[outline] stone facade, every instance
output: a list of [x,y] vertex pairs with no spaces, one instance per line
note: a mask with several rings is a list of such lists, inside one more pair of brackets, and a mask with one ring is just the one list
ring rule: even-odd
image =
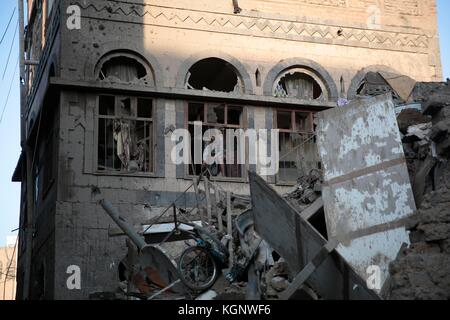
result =
[[[144,223],[155,217],[185,191],[192,181],[184,167],[171,164],[170,155],[173,146],[170,137],[171,128],[184,128],[188,117],[188,101],[218,102],[243,106],[246,128],[271,129],[275,127],[275,114],[278,109],[300,110],[314,112],[334,107],[339,98],[346,98],[368,71],[385,71],[405,75],[419,81],[441,81],[441,71],[435,0],[395,0],[243,0],[239,2],[242,12],[234,14],[232,0],[147,0],[119,1],[60,0],[40,7],[30,0],[28,58],[40,60],[39,66],[27,68],[26,135],[30,145],[36,146],[36,164],[43,164],[34,171],[34,189],[39,189],[33,207],[32,227],[33,243],[25,243],[26,232],[21,232],[19,251],[19,280],[18,297],[23,299],[24,285],[31,287],[29,297],[35,299],[87,299],[92,292],[116,291],[118,280],[117,265],[126,253],[125,237],[109,237],[114,225],[97,202],[107,198],[134,224]],[[99,94],[153,99],[153,171],[147,174],[113,173],[98,171],[99,115]],[[209,58],[225,60],[241,81],[243,90],[235,93],[188,89],[189,72],[196,63]],[[299,70],[320,84],[323,100],[274,97],[274,86],[288,70]],[[132,56],[145,67],[148,77],[145,83],[99,80],[103,65],[116,54]],[[240,179],[225,179],[219,182],[222,188],[237,194],[249,194],[246,175]],[[66,270],[72,264],[81,268],[81,290],[68,290]],[[67,7],[75,5],[81,9],[81,30],[67,28]],[[22,158],[22,203],[21,225],[27,227],[25,164]],[[25,280],[26,254],[32,249],[31,278]],[[287,191],[289,187],[279,182],[276,177],[267,177],[279,192]],[[38,40],[31,37],[33,29],[44,30]],[[192,205],[194,194],[190,192],[184,201]]]
[[16,292],[16,281],[17,259],[17,252],[15,246],[15,240],[13,243],[9,244],[5,247],[1,247],[0,250],[0,300],[15,300]]

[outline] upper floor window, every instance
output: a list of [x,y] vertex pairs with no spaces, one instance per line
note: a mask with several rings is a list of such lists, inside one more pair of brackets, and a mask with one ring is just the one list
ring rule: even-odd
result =
[[279,173],[277,179],[279,183],[295,183],[300,176],[308,174],[311,169],[317,168],[318,162],[317,152],[315,144],[313,117],[313,113],[308,111],[288,110],[283,110],[279,109],[275,111],[275,127],[280,130],[279,137]]
[[[231,135],[227,136],[227,129],[229,133],[236,132],[236,130],[245,128],[244,109],[242,106],[230,105],[222,103],[212,103],[190,102],[187,107],[187,124],[191,139],[191,146],[195,146],[195,123],[202,122],[202,151],[204,152],[206,147],[214,141],[204,141],[203,138],[208,139],[207,131],[211,129],[215,129],[220,132],[223,142],[223,154],[218,156],[223,160],[207,166],[210,175],[214,177],[223,178],[240,178],[244,177],[245,164],[240,163],[238,160],[245,150],[242,151],[237,136],[231,142]],[[190,165],[188,171],[190,175],[198,175],[205,170],[205,165],[198,164]],[[191,162],[195,162],[194,147],[191,147]],[[227,162],[227,155],[231,159],[233,159],[232,163]],[[213,135],[210,140],[218,138]],[[228,137],[230,137],[230,143],[228,143]],[[229,146],[232,146],[230,150]]]
[[[357,96],[376,96],[388,93],[392,94],[393,99],[397,103],[402,102],[402,100],[398,93],[395,91],[387,80],[387,74],[385,78],[381,73],[377,72],[368,72],[365,76],[361,82],[357,91]],[[402,85],[401,89],[405,90],[407,87],[407,82],[402,80]],[[397,75],[393,75],[393,79],[397,80],[402,77]]]
[[129,173],[149,173],[153,172],[154,160],[153,148],[154,130],[153,122],[154,110],[152,99],[136,97],[126,96],[100,95],[98,99],[97,162],[98,170],[104,172]]
[[306,69],[300,68],[293,68],[295,69],[290,69],[282,73],[275,82],[273,93],[275,97],[284,97],[295,98],[305,100],[326,100],[327,96],[325,88],[321,81],[314,73]]
[[96,73],[99,80],[120,83],[129,83],[147,85],[153,86],[154,84],[153,74],[151,69],[147,63],[141,58],[139,56],[129,52],[120,52],[111,53],[100,59],[96,69]]
[[198,90],[213,91],[224,92],[243,93],[244,89],[242,80],[238,73],[230,63],[218,58],[208,58],[200,61],[193,65],[189,71],[186,83],[186,87],[189,89]]

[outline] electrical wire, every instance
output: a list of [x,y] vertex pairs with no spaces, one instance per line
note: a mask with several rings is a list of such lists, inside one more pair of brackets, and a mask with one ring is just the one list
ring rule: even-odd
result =
[[0,41],[0,45],[2,43],[6,35],[9,28],[11,22],[16,10],[16,7],[14,7],[14,9],[12,13],[6,28]]
[[19,28],[19,21],[16,26],[12,42],[10,48],[7,60],[4,71],[2,76],[2,80],[4,79],[9,63],[13,47],[15,42],[15,37],[16,39],[17,32]]
[[12,86],[14,82],[14,78],[16,74],[18,66],[19,60],[18,58],[16,65],[11,81],[6,100],[4,105],[2,111],[0,118],[0,125],[1,125],[4,115],[6,108],[8,104],[12,88]]

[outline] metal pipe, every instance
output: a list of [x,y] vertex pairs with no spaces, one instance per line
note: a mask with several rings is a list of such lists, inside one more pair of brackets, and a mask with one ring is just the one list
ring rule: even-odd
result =
[[131,225],[127,223],[125,219],[121,216],[120,212],[115,208],[112,205],[109,201],[105,200],[101,200],[100,203],[103,208],[124,233],[129,236],[129,237],[138,248],[140,250],[147,246],[146,242],[144,240],[134,229]]
[[239,7],[238,0],[233,0],[234,13],[237,14],[238,14],[243,10]]
[[37,60],[25,60],[24,63],[24,65],[33,65],[35,66],[39,65],[40,62]]

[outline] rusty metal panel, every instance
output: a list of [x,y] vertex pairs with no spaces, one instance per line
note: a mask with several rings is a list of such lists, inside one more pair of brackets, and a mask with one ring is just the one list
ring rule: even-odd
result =
[[363,279],[368,279],[367,267],[378,266],[381,273],[380,284],[383,285],[388,275],[388,267],[390,262],[395,259],[403,243],[409,243],[409,238],[404,226],[407,218],[415,213],[416,208],[405,159],[399,130],[392,100],[388,95],[354,102],[344,107],[325,111],[318,115],[318,146],[324,169],[324,182],[323,195],[328,235],[338,239],[341,243],[337,250],[352,266]]

